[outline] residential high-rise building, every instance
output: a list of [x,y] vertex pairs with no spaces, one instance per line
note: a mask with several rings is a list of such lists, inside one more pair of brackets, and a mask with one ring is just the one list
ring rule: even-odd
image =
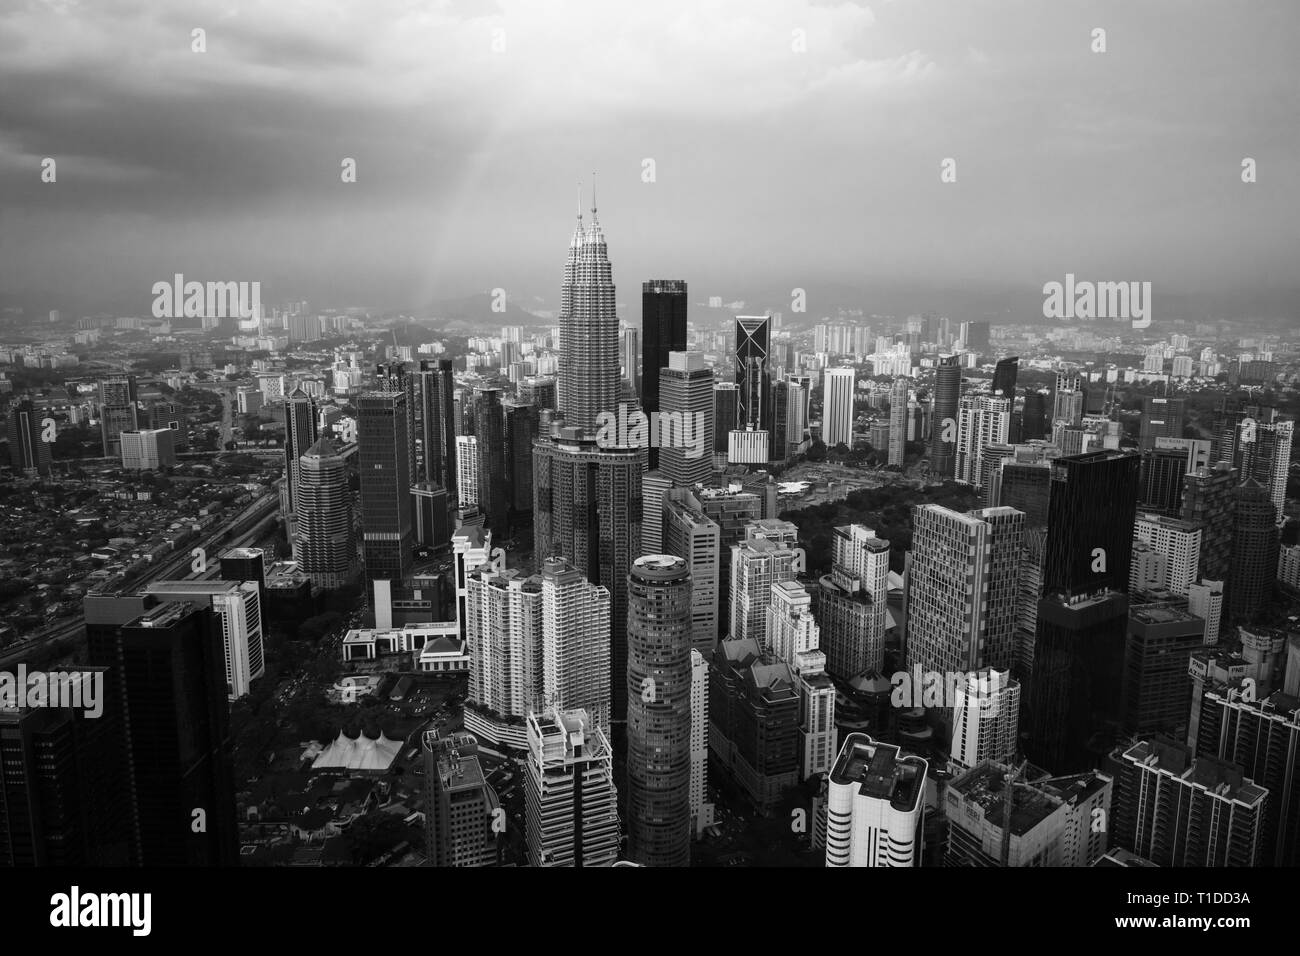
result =
[[542,697],[547,706],[577,707],[586,711],[594,725],[608,726],[612,713],[612,697],[609,635],[611,631],[611,594],[607,588],[592,584],[564,559],[552,558],[544,562],[541,577],[542,614],[541,683]]
[[328,438],[322,436],[300,456],[298,471],[296,549],[302,571],[311,577],[313,585],[327,589],[344,587],[355,580],[357,573],[357,545],[346,463]]
[[904,464],[907,420],[909,408],[908,401],[909,391],[907,379],[897,378],[891,386],[889,429],[888,465],[900,467]]
[[26,398],[10,408],[8,426],[8,443],[10,462],[13,469],[29,477],[48,476],[52,473],[52,442],[45,441],[43,437],[44,430],[43,419],[37,412],[32,401]]
[[[660,409],[660,371],[668,367],[670,353],[687,350],[687,284],[685,280],[651,280],[643,283],[642,296],[642,410],[648,415]],[[652,447],[650,469],[657,467],[656,450]],[[735,426],[727,422],[723,427],[728,430]]]
[[1223,581],[1214,581],[1202,578],[1202,580],[1189,586],[1188,593],[1188,610],[1204,621],[1203,642],[1207,645],[1217,643],[1221,629],[1224,595]]
[[1128,603],[1127,593],[1138,476],[1139,457],[1113,450],[1054,459],[1048,525],[1042,576],[1042,597],[1038,604],[1030,690],[1030,735],[1025,752],[1037,764],[1056,774],[1087,770],[1110,746],[1105,736],[1117,732],[1122,708],[1121,686]]
[[734,356],[736,384],[738,388],[736,430],[764,431],[770,429],[772,413],[769,408],[770,390],[768,364],[771,330],[771,314],[761,316],[736,316],[736,342]]
[[504,413],[499,389],[482,388],[475,391],[475,440],[477,455],[477,478],[478,490],[476,502],[485,515],[487,526],[499,533],[504,532],[508,524],[508,500],[507,495],[509,476],[507,472],[505,452],[506,441]]
[[1084,411],[1085,393],[1079,374],[1070,372],[1058,372],[1052,396],[1052,407],[1051,425],[1060,422],[1074,426],[1081,424]]
[[318,434],[316,405],[312,398],[299,386],[294,389],[284,401],[285,425],[285,452],[284,501],[290,513],[298,514],[298,495],[300,460],[317,442]]
[[1240,767],[1245,776],[1268,791],[1260,843],[1260,864],[1279,867],[1300,865],[1300,702],[1293,694],[1278,692],[1257,700],[1250,700],[1238,680],[1234,686],[1215,682],[1191,705],[1200,712],[1196,747],[1198,756],[1216,758]]
[[413,565],[414,532],[410,489],[412,482],[407,387],[387,374],[382,388],[363,392],[356,398],[358,427],[358,458],[364,563],[367,583],[379,580],[402,582],[408,579]]
[[479,478],[480,464],[477,435],[458,435],[455,440],[458,481],[460,489],[460,505],[479,505],[480,480]]
[[1152,513],[1137,513],[1134,529],[1134,540],[1145,543],[1166,559],[1164,579],[1160,583],[1161,587],[1177,595],[1186,595],[1189,588],[1198,578],[1202,533],[1201,527],[1193,523]]
[[1017,755],[1021,691],[1020,684],[1004,669],[985,668],[970,673],[959,685],[954,708],[953,729],[950,751],[952,764],[963,770],[968,770],[986,761],[1013,763]]
[[[110,669],[106,705],[123,716],[132,864],[146,866],[233,866],[237,864],[238,844],[223,644],[213,609],[186,602],[153,604],[154,598],[144,596],[123,602],[128,620],[120,624],[99,624],[87,614],[87,644],[90,663]],[[195,810],[203,810],[204,829],[195,828]]]
[[985,448],[994,444],[1004,444],[1008,441],[1013,403],[1009,399],[986,396],[968,396],[961,397],[958,410],[958,417],[955,477],[962,482],[979,487],[983,486],[982,466]]
[[961,391],[961,369],[958,355],[948,355],[940,358],[936,366],[936,379],[932,401],[931,423],[930,472],[941,478],[953,478],[956,461],[956,450],[958,403]]
[[1247,478],[1234,491],[1234,514],[1232,558],[1227,597],[1229,617],[1232,623],[1252,623],[1258,617],[1274,587],[1278,557],[1279,533],[1276,524],[1277,512],[1268,487],[1253,478]]
[[692,821],[692,831],[698,836],[702,830],[713,824],[713,805],[707,800],[708,762],[709,700],[708,677],[709,665],[708,658],[697,649],[693,647],[690,654],[691,664],[690,796],[690,809]]
[[[627,622],[627,577],[634,557],[641,555],[642,467],[640,449],[628,447],[599,448],[593,436],[584,436],[570,427],[554,427],[550,439],[537,441],[534,450],[534,552],[540,556],[561,556],[570,561],[591,584],[609,588],[611,596],[610,663],[613,719],[621,720],[626,712]],[[564,701],[564,706],[576,706],[576,702]]]
[[1012,666],[1024,519],[1023,513],[1008,507],[987,508],[963,514],[937,505],[922,505],[913,507],[913,549],[906,594],[908,630],[906,661],[908,668],[945,673],[968,672],[987,667],[1006,670]]
[[1205,577],[1227,582],[1231,569],[1235,500],[1233,492],[1237,484],[1238,472],[1227,463],[1221,462],[1211,467],[1194,469],[1185,475],[1180,518],[1202,527],[1200,570]]
[[822,440],[829,449],[843,444],[851,448],[853,443],[855,372],[852,368],[826,368],[823,373],[823,409]]
[[570,867],[611,866],[618,857],[620,834],[611,747],[604,733],[583,709],[563,710],[556,708],[528,716],[528,774],[525,784],[525,804],[529,865],[536,867]]
[[878,670],[882,665],[886,625],[890,547],[889,542],[876,536],[873,530],[863,525],[845,525],[835,529],[832,539],[832,571],[820,579],[814,609],[821,630],[820,645],[827,658],[826,669],[841,680],[849,680],[863,673]]
[[763,539],[753,539],[735,545],[731,550],[730,575],[730,636],[736,639],[754,639],[765,655],[772,650],[767,633],[767,610],[772,598],[772,585],[795,580],[797,551],[787,543]]
[[684,559],[691,573],[692,585],[691,605],[692,647],[705,654],[711,654],[718,640],[721,554],[721,532],[719,526],[684,497],[665,501],[664,507],[662,552]]
[[854,733],[846,737],[830,774],[827,799],[826,867],[914,867],[920,864],[927,761],[917,756],[903,756],[898,747],[876,741],[866,734]]
[[1138,854],[1159,866],[1204,867],[1261,865],[1267,849],[1263,839],[1264,818],[1270,792],[1244,777],[1240,767],[1208,756],[1195,757],[1187,747],[1157,737],[1117,749],[1110,759],[1116,781],[1111,818],[1112,844]]
[[668,555],[650,555],[635,559],[628,580],[627,663],[628,793],[628,858],[643,865],[687,866],[690,858],[691,670],[690,570],[683,559]]
[[595,432],[600,413],[617,413],[620,386],[619,323],[617,315],[615,291],[605,238],[597,218],[594,194],[590,225],[584,225],[580,208],[564,271],[559,319],[560,339],[559,348],[558,409],[565,417],[565,425],[585,431]]
[[712,470],[713,426],[713,380],[711,370],[704,364],[703,352],[675,351],[668,354],[668,365],[660,370],[658,432],[660,473],[679,488],[709,481]]
[[542,666],[543,618],[541,582],[537,576],[526,577],[516,569],[496,570],[489,567],[476,570],[467,575],[465,634],[471,660],[466,700],[504,719],[523,719],[540,708],[542,693]]
[[1182,438],[1185,400],[1180,398],[1172,398],[1145,396],[1143,400],[1143,405],[1140,426],[1139,448],[1144,451],[1154,448],[1156,439],[1160,437]]
[[432,865],[438,867],[480,867],[496,865],[498,859],[496,834],[493,825],[499,800],[484,776],[478,757],[461,755],[456,737],[441,737],[436,730],[425,732],[422,738],[422,749],[426,786],[426,808],[425,812],[426,852]]

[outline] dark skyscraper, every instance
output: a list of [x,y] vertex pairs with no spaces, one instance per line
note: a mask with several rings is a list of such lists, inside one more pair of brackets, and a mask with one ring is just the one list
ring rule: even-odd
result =
[[403,393],[406,419],[405,448],[408,459],[407,473],[409,482],[414,483],[418,476],[416,451],[417,441],[415,378],[407,372],[405,363],[397,362],[376,365],[376,390]]
[[1022,419],[1021,436],[1022,440],[1027,441],[1049,437],[1050,425],[1048,414],[1049,394],[1032,388],[1026,390],[1024,407]]
[[434,360],[422,360],[418,376],[421,414],[420,429],[423,460],[423,478],[445,487],[451,500],[456,498],[455,412],[453,362],[447,359]]
[[401,582],[407,579],[412,568],[413,530],[407,401],[406,388],[381,389],[361,393],[357,399],[358,429],[358,451],[362,517],[364,562],[367,581],[381,579]]
[[564,557],[594,585],[606,586],[611,596],[611,690],[615,719],[623,719],[626,713],[627,623],[627,578],[633,559],[641,554],[642,492],[642,462],[639,448],[599,448],[594,437],[583,437],[576,428],[556,427],[550,440],[538,442],[534,450],[534,552],[539,558]]
[[285,485],[285,498],[290,512],[297,513],[298,506],[299,459],[316,442],[318,435],[315,403],[300,386],[295,389],[285,401],[285,450],[286,466],[284,479]]
[[1228,582],[1231,574],[1231,565],[1235,501],[1233,492],[1237,484],[1238,472],[1227,463],[1220,462],[1209,468],[1198,468],[1185,474],[1180,518],[1200,525],[1203,529],[1199,568],[1200,576],[1207,579]]
[[8,425],[8,442],[10,462],[13,468],[30,477],[50,475],[52,470],[51,442],[44,442],[42,418],[29,399],[18,403],[10,410]]
[[1038,608],[1029,714],[1031,731],[1025,754],[1055,774],[1088,770],[1105,753],[1118,727],[1122,708],[1122,676],[1128,616],[1128,579],[1138,480],[1139,457],[1114,451],[1103,451],[1053,460],[1042,595]]
[[691,573],[683,558],[652,554],[635,560],[628,579],[627,662],[628,795],[628,855],[632,861],[650,866],[688,866],[690,858],[691,689]]
[[530,523],[533,504],[533,444],[539,434],[539,413],[536,405],[514,401],[505,401],[504,406],[504,428],[505,436],[504,455],[507,505],[510,513],[511,528]]
[[237,863],[238,847],[224,655],[220,626],[212,609],[176,601],[152,607],[120,626],[92,626],[88,615],[88,649],[92,664],[110,668],[106,703],[123,716],[134,864],[146,866],[232,866]]
[[478,494],[477,503],[485,514],[487,526],[495,532],[504,532],[508,523],[507,470],[505,422],[500,390],[493,388],[476,389],[474,402],[475,414],[475,436],[477,440],[478,473],[477,478]]
[[736,316],[735,380],[738,387],[737,402],[737,429],[769,429],[771,425],[769,405],[771,393],[768,371],[768,355],[770,346],[771,316]]
[[[643,283],[642,306],[642,409],[647,415],[659,409],[659,372],[668,366],[670,352],[687,350],[687,284],[685,280],[651,280]],[[649,469],[658,467],[658,449],[651,447]]]
[[106,458],[120,456],[121,442],[120,434],[124,431],[136,431],[139,426],[137,403],[137,388],[134,376],[118,376],[99,381],[99,410],[103,454]]
[[999,360],[996,365],[991,387],[992,393],[997,396],[1014,400],[1018,371],[1018,355]]
[[716,383],[714,387],[714,433],[713,452],[726,454],[728,450],[728,436],[730,431],[736,428],[738,416],[738,404],[739,390],[734,383]]
[[[131,862],[127,829],[127,785],[119,715],[106,707],[99,715],[72,708],[44,706],[18,709],[0,709],[0,867],[55,866],[124,866]],[[108,669],[82,667],[70,673],[82,681],[102,681],[107,688]]]
[[1139,502],[1144,510],[1176,518],[1182,509],[1182,497],[1189,456],[1184,449],[1150,447],[1143,450],[1141,454]]
[[936,372],[935,389],[932,406],[931,425],[930,472],[942,478],[952,478],[955,472],[958,406],[961,388],[961,372],[958,355],[940,357]]
[[1263,610],[1265,602],[1271,594],[1276,576],[1278,556],[1278,533],[1276,525],[1276,513],[1268,488],[1254,478],[1247,478],[1234,492],[1234,518],[1232,556],[1227,593],[1228,616],[1231,624],[1253,623]]

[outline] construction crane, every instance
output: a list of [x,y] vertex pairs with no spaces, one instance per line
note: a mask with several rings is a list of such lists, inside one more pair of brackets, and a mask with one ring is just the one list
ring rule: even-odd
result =
[[1000,860],[1002,868],[1008,867],[1011,831],[1010,827],[1014,793],[1014,787],[1018,779],[1022,776],[1029,762],[1026,758],[1012,771],[1009,767],[1003,778],[1003,799],[1002,838]]

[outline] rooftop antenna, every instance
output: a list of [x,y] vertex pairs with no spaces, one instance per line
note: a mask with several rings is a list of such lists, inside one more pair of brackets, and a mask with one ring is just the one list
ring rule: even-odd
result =
[[594,218],[597,210],[596,201],[596,174],[593,170],[593,196],[591,210]]
[[581,184],[580,180],[578,184],[577,207],[577,219],[582,220],[581,191]]

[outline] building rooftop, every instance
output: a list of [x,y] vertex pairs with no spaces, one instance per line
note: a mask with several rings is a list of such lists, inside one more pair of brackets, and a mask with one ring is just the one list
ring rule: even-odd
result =
[[876,742],[864,734],[851,734],[846,739],[831,773],[831,782],[840,785],[858,783],[860,794],[887,801],[896,809],[909,810],[917,807],[924,794],[925,761],[918,757],[902,757],[898,747]]

